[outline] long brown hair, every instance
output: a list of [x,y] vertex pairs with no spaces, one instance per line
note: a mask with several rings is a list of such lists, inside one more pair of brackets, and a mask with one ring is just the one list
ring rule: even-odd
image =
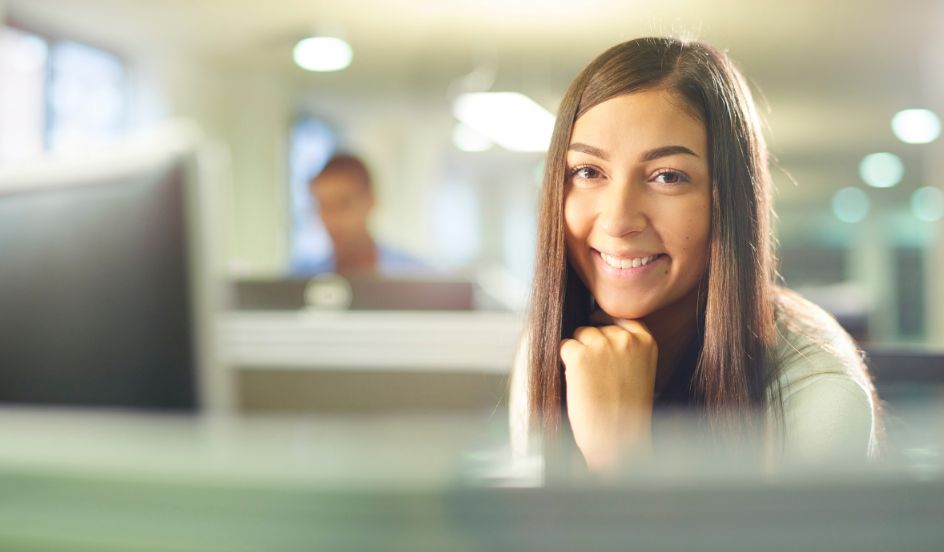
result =
[[750,419],[749,414],[765,403],[769,375],[767,355],[774,338],[773,285],[773,254],[770,233],[770,181],[765,144],[750,93],[741,74],[726,55],[705,44],[668,38],[643,38],[616,45],[593,60],[574,80],[561,102],[546,161],[538,230],[537,251],[530,315],[530,420],[549,433],[561,431],[562,413],[566,408],[563,368],[559,358],[559,343],[579,326],[586,325],[593,299],[568,261],[565,248],[563,213],[566,174],[565,159],[575,121],[590,108],[614,97],[642,90],[661,88],[674,92],[703,122],[707,130],[712,187],[710,253],[699,313],[699,348],[694,376],[695,393],[713,420],[740,427]]

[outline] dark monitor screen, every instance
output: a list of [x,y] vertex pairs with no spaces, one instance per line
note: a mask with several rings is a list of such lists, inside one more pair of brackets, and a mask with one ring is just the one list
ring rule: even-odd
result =
[[[456,279],[427,277],[394,277],[364,274],[355,276],[322,275],[311,278],[247,279],[236,281],[232,287],[232,306],[238,310],[295,310],[311,307],[357,310],[453,310],[466,311],[475,309],[475,286],[469,281]],[[319,305],[319,292],[329,293],[338,286],[344,288],[335,290],[345,298],[339,298],[339,304]]]
[[197,403],[196,359],[192,316],[186,202],[189,170],[185,157],[90,178],[60,172],[42,182],[22,182],[7,173],[0,178],[0,401],[10,403],[171,410],[195,410]]

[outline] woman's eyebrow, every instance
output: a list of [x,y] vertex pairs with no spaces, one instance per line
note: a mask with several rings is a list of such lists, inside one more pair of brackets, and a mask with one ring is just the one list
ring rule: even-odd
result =
[[569,150],[581,152],[594,156],[606,161],[609,161],[609,155],[603,150],[599,148],[582,143],[575,143],[570,143]]
[[645,152],[640,157],[640,161],[650,161],[664,157],[681,154],[687,155],[691,155],[695,157],[699,157],[695,152],[685,146],[677,145],[671,145],[653,149]]
[[[701,157],[690,149],[681,145],[670,145],[653,149],[642,153],[640,157],[641,161],[646,162],[673,155],[690,155],[696,157]],[[570,144],[569,150],[585,153],[607,161],[610,159],[609,154],[605,151],[599,148],[582,143],[576,142]]]

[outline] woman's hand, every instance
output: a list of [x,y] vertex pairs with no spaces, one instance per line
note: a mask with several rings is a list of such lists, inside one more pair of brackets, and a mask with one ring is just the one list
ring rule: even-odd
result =
[[565,369],[567,412],[576,442],[591,470],[599,472],[614,472],[625,454],[648,444],[650,432],[658,352],[656,342],[644,324],[634,320],[615,320],[613,324],[600,327],[580,327],[575,331],[573,339],[564,339],[561,343],[560,353]]

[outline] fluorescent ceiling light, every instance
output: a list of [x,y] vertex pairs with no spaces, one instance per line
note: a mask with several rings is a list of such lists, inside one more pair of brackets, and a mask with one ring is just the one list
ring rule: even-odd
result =
[[904,165],[900,158],[893,154],[885,152],[869,154],[860,162],[859,170],[860,176],[864,182],[871,186],[879,188],[886,188],[891,187],[897,184],[902,180],[904,173]]
[[330,37],[311,37],[299,41],[294,48],[293,53],[294,61],[302,68],[310,71],[325,72],[336,71],[344,69],[350,65],[353,56],[351,46],[342,39]]
[[933,142],[941,135],[941,122],[937,115],[932,111],[925,109],[908,109],[899,112],[894,116],[891,123],[894,134],[903,142],[913,144],[921,144]]
[[462,93],[453,103],[453,113],[461,122],[508,150],[528,152],[544,152],[548,148],[554,124],[554,116],[533,100],[522,94],[515,92]]

